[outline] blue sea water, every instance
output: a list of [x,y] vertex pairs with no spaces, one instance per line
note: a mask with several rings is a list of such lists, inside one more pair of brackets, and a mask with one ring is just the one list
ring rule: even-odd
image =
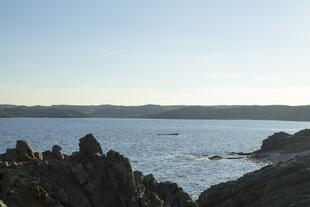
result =
[[[310,122],[266,121],[236,120],[191,120],[135,119],[83,118],[84,119],[40,118],[0,118],[0,153],[4,153],[7,148],[14,148],[16,139],[24,139],[37,151],[41,152],[51,148],[55,143],[63,147],[63,153],[70,154],[78,149],[79,138],[89,133],[93,133],[101,145],[105,153],[112,149],[117,151],[131,159],[134,170],[138,170],[146,174],[153,173],[158,181],[174,181],[187,192],[196,199],[200,193],[212,185],[236,179],[244,174],[261,168],[265,163],[256,163],[246,159],[224,159],[216,161],[208,160],[206,155],[219,155],[225,158],[232,157],[226,152],[247,152],[255,150],[261,146],[262,140],[276,132],[282,131],[293,133],[305,128],[310,128]],[[157,133],[179,133],[179,136],[158,136]]]

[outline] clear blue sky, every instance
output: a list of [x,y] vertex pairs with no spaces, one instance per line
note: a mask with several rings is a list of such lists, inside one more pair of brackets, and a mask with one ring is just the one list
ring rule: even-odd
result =
[[152,103],[165,105],[178,104],[212,105],[219,104],[288,104],[293,105],[310,104],[310,1],[306,0],[172,0],[108,0],[104,1],[60,0],[47,1],[43,0],[1,0],[0,5],[0,104],[46,105],[57,104],[109,104],[136,105]]

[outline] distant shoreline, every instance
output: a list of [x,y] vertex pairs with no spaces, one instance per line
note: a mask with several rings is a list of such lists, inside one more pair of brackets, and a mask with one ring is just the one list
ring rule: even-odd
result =
[[310,122],[310,120],[306,121],[292,120],[274,120],[256,119],[210,119],[186,118],[146,118],[140,117],[142,118],[124,117],[0,117],[0,119],[27,119],[31,118],[36,119],[136,119],[155,120],[195,120],[200,121],[204,120],[217,121],[268,121],[273,122],[271,121],[296,122]]
[[154,105],[132,106],[118,106],[110,105],[88,106],[63,105],[43,106],[27,106],[5,105],[0,105],[0,118],[133,118],[156,119],[173,119],[196,120],[253,120],[286,121],[310,121],[310,105],[300,106],[271,105],[267,106],[261,106],[255,105],[251,106],[247,105],[241,106],[225,106],[221,105],[217,106],[190,106],[180,105],[168,106]]

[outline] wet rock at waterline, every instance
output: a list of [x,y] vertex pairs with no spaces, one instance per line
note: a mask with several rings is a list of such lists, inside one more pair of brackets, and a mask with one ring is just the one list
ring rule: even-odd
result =
[[223,157],[215,155],[216,156],[212,156],[207,159],[211,160],[219,160],[223,159]]

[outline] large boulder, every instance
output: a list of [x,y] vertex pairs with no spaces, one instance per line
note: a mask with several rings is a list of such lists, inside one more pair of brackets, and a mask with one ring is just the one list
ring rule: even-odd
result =
[[201,193],[197,202],[200,207],[258,207],[262,206],[267,207],[295,207],[310,206],[310,196],[309,192],[310,186],[310,156],[302,156],[286,162],[282,162],[262,168],[262,169],[245,175],[237,180],[219,184],[211,187],[205,191]]
[[56,159],[60,160],[64,159],[64,157],[62,153],[61,152],[62,148],[58,145],[54,145],[52,148],[52,153],[55,158]]
[[17,161],[25,161],[29,160],[36,159],[36,156],[34,155],[34,151],[30,145],[24,140],[18,140],[16,143],[16,151]]
[[89,134],[85,136],[84,137],[79,139],[79,151],[81,154],[88,155],[97,153],[101,153],[102,154],[103,152],[100,145],[97,141],[92,134]]
[[295,157],[299,155],[310,155],[310,129],[306,129],[298,132],[292,135],[287,133],[283,132],[276,133],[264,140],[260,149],[250,154],[252,158],[264,160],[273,162],[286,161]]
[[43,160],[49,161],[50,160],[54,160],[55,159],[53,153],[49,150],[47,150],[42,153]]

